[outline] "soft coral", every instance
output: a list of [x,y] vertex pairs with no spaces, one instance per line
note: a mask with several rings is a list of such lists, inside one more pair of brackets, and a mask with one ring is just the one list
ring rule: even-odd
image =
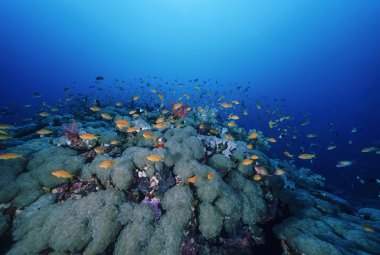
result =
[[74,144],[78,143],[79,139],[79,130],[78,126],[76,122],[73,122],[69,124],[65,124],[61,127],[65,130],[65,137],[69,140]]
[[189,113],[189,106],[184,106],[184,105],[175,110],[174,111],[174,106],[173,104],[172,110],[172,114],[177,118],[179,118],[187,116]]

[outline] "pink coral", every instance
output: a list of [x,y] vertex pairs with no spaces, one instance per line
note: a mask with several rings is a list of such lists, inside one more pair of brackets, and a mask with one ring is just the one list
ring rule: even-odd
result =
[[65,137],[69,140],[74,144],[78,143],[79,139],[79,130],[78,126],[76,122],[73,122],[69,124],[65,124],[61,127],[65,130]]
[[175,110],[174,111],[174,106],[173,104],[172,110],[172,114],[177,118],[179,118],[187,116],[189,112],[189,106],[182,106]]

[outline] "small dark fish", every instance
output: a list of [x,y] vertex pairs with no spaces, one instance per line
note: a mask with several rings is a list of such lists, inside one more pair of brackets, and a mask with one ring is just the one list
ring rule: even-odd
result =
[[104,77],[100,76],[96,77],[96,79],[97,81],[104,80]]

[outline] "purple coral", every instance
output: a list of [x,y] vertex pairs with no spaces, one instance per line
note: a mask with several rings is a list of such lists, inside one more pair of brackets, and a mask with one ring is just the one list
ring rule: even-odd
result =
[[155,218],[156,220],[160,218],[161,214],[161,209],[159,207],[160,203],[160,199],[158,198],[152,198],[151,200],[147,197],[145,197],[143,201],[142,199],[142,204],[146,204],[150,205],[153,209],[155,213],[156,218]]
[[65,130],[65,137],[70,141],[75,144],[79,141],[79,131],[78,124],[75,122],[73,122],[69,124],[65,124],[61,127]]

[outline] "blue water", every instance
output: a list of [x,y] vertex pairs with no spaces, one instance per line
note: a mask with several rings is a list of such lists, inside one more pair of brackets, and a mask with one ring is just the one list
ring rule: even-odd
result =
[[[92,0],[72,1],[4,1],[0,3],[0,25],[1,29],[0,52],[1,59],[0,80],[1,87],[0,106],[4,110],[0,118],[0,122],[19,122],[38,113],[40,107],[22,108],[25,104],[35,104],[45,101],[52,104],[72,93],[90,94],[94,98],[103,98],[106,94],[115,99],[125,99],[140,92],[140,96],[144,96],[138,82],[130,83],[140,78],[163,86],[163,92],[170,98],[172,91],[168,88],[177,87],[176,79],[187,84],[180,92],[189,91],[199,104],[207,105],[211,102],[199,98],[188,79],[212,80],[204,84],[200,82],[202,90],[225,95],[228,100],[236,99],[244,102],[251,115],[246,118],[242,118],[237,122],[247,128],[258,128],[269,136],[278,137],[279,131],[268,128],[269,118],[263,113],[279,105],[281,111],[295,118],[288,124],[297,128],[299,138],[295,141],[287,137],[280,139],[270,152],[274,157],[283,158],[282,152],[287,149],[296,155],[300,154],[300,146],[304,146],[306,152],[316,153],[317,157],[312,163],[296,159],[296,165],[309,167],[326,176],[332,187],[348,194],[377,199],[380,187],[370,180],[379,177],[380,155],[373,153],[364,154],[360,152],[363,147],[380,146],[380,105],[379,101],[380,65],[380,2],[343,0],[331,1],[226,1],[222,0],[96,1]],[[103,92],[90,88],[98,75],[105,76]],[[346,168],[336,168],[335,163],[340,160],[354,160],[353,166]],[[306,113],[310,118],[310,125],[300,126]],[[337,144],[337,149],[326,152],[326,148],[330,143]],[[43,97],[36,99],[30,98],[35,91],[41,93]],[[318,137],[310,139],[304,137],[310,133],[317,133]],[[265,106],[261,112],[255,106],[258,101]],[[239,85],[250,88],[246,91],[236,89]],[[356,175],[366,180],[364,184],[357,181]],[[125,89],[122,94],[115,86],[121,86]],[[357,127],[358,133],[349,132],[353,127]],[[333,122],[333,131],[329,131],[329,122]],[[70,92],[63,92],[63,87],[70,87]],[[317,144],[309,149],[312,142]],[[161,77],[155,80],[153,76]]]

